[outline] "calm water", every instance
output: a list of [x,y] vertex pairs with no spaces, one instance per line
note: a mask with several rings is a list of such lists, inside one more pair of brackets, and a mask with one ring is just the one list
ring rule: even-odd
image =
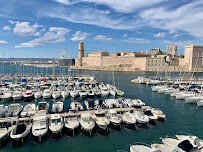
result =
[[[124,125],[120,131],[116,131],[111,129],[109,134],[103,135],[99,134],[96,130],[92,137],[87,137],[80,133],[74,137],[70,137],[65,134],[60,138],[56,140],[50,137],[41,144],[35,143],[32,138],[31,133],[24,143],[23,147],[19,144],[12,144],[11,141],[4,145],[0,147],[1,151],[5,152],[10,151],[20,152],[27,151],[40,152],[49,151],[54,152],[58,151],[71,152],[80,152],[101,151],[110,152],[120,150],[129,150],[129,145],[135,142],[141,142],[149,144],[155,141],[159,141],[159,137],[163,137],[167,135],[173,136],[179,132],[187,132],[198,136],[203,139],[203,107],[198,107],[192,104],[186,104],[182,101],[163,94],[159,94],[155,92],[152,92],[150,86],[135,84],[131,83],[130,80],[135,78],[139,75],[144,75],[151,76],[155,74],[151,73],[135,73],[119,72],[115,72],[115,78],[116,86],[125,92],[125,97],[130,98],[138,98],[145,102],[146,104],[156,108],[160,108],[167,116],[167,120],[164,122],[158,122],[157,125],[149,125],[149,127],[140,127],[140,126],[136,129],[127,129]],[[81,71],[74,71],[74,73],[69,71],[69,74],[93,74],[97,77],[99,81],[103,81],[105,83],[109,83],[111,73],[107,72],[103,72]],[[65,103],[65,109],[67,110],[71,101],[70,98],[63,102]],[[53,69],[49,69],[49,73],[51,73]],[[50,104],[54,103],[50,100]],[[17,67],[10,67],[13,68],[15,69]]]

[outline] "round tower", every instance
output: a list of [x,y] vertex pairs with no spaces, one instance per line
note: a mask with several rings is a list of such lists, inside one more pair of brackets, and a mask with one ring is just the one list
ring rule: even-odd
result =
[[82,57],[84,57],[84,43],[81,41],[80,40],[79,47],[79,51],[78,54],[79,52],[78,57],[79,66],[82,66]]

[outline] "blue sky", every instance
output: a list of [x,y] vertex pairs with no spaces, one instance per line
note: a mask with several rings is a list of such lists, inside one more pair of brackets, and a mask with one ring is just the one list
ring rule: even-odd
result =
[[[82,40],[85,44],[85,54],[94,51],[107,51],[110,53],[125,51],[134,52],[148,51],[152,48],[160,48],[165,52],[167,44],[174,44],[178,46],[178,54],[184,54],[184,46],[192,44],[203,45],[203,0],[126,0],[42,0],[10,0],[8,1],[0,0],[1,5],[0,12],[0,58],[4,52],[4,57],[33,57],[38,58],[42,57],[55,58],[55,51],[59,48],[66,48],[70,53],[71,57],[77,58],[78,54],[78,42]],[[60,57],[61,53],[56,53],[56,57]]]

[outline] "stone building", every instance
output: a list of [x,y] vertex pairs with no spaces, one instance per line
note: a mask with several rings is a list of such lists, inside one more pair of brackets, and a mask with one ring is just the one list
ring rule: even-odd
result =
[[105,51],[100,51],[98,52],[92,52],[87,54],[87,57],[98,57],[105,56],[109,56],[109,53]]
[[150,50],[150,55],[151,55],[154,56],[152,55],[162,54],[163,52],[159,49],[161,48],[155,48]]
[[199,71],[197,72],[202,72],[203,70],[203,61],[202,63],[203,55],[203,46],[195,45],[191,44],[190,46],[185,46],[185,51],[184,62],[186,69],[187,67],[188,72]]
[[168,44],[167,47],[167,55],[170,55],[174,57],[175,56],[177,56],[177,46],[172,44]]

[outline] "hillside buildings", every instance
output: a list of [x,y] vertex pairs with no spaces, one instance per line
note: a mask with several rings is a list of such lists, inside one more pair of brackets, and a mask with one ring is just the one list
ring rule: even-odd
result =
[[74,69],[78,69],[99,70],[103,70],[126,71],[149,71],[153,72],[158,71],[166,71],[170,72],[174,71],[178,72],[182,71],[191,72],[195,70],[199,72],[203,70],[202,59],[203,46],[199,46],[193,45],[185,47],[185,57],[181,56],[177,56],[177,46],[171,44],[167,45],[167,51],[166,53],[162,51],[158,48],[152,49],[150,51],[150,55],[147,51],[146,53],[142,52],[126,52],[112,53],[110,56],[109,53],[105,51],[95,52],[88,53],[86,58],[84,55],[84,43],[80,41],[79,46],[79,51],[78,59],[76,59]]

